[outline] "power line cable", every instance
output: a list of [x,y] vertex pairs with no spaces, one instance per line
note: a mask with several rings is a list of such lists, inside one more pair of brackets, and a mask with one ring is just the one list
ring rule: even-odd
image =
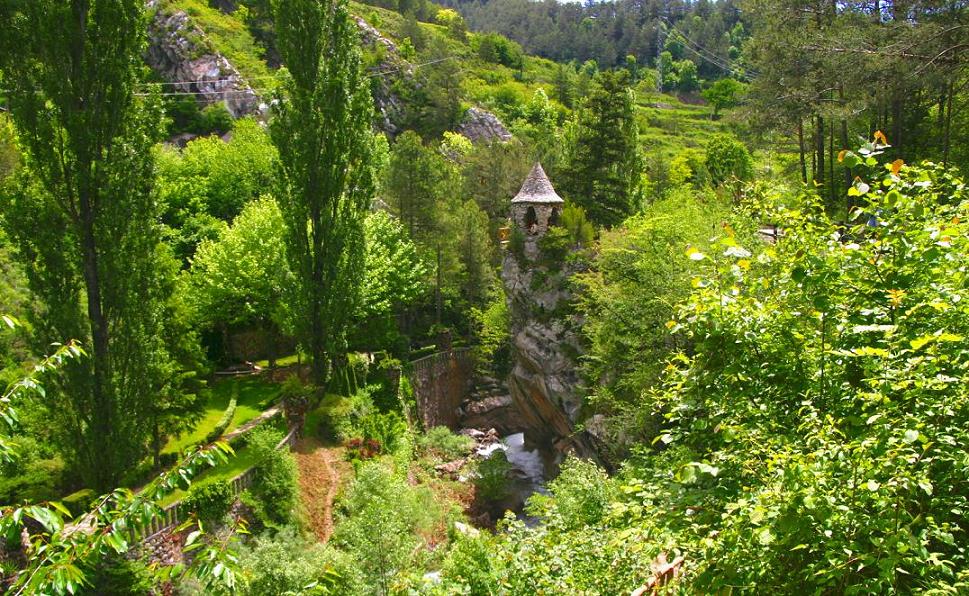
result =
[[685,43],[685,47],[698,57],[718,67],[731,74],[735,72],[739,73],[746,78],[753,80],[759,76],[759,73],[751,69],[749,70],[741,66],[724,61],[712,51],[704,47],[687,36],[668,19],[665,16],[660,19],[665,23],[683,39]]
[[[255,77],[245,77],[241,76],[217,79],[199,79],[195,80],[139,83],[139,85],[164,86],[172,86],[198,84],[242,83],[246,84],[250,81],[272,79],[276,79],[276,75],[264,75]],[[415,70],[424,67],[456,59],[454,55],[418,64],[403,66],[396,68],[379,71],[367,74],[364,78],[372,78],[383,76],[410,69]],[[188,91],[165,91],[158,94],[162,96],[183,95],[195,95],[199,93]],[[229,89],[227,90],[214,90],[206,93],[216,94],[223,93],[248,93],[248,89]],[[247,85],[249,90],[257,90],[258,88]],[[141,96],[149,95],[148,93],[135,93]],[[265,91],[269,89],[262,88],[258,90]]]

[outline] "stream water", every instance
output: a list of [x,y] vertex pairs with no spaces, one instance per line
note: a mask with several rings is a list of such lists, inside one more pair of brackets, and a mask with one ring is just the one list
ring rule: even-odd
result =
[[542,450],[541,445],[533,445],[526,441],[525,433],[521,432],[504,437],[501,442],[483,447],[477,452],[483,457],[491,457],[497,450],[502,450],[511,467],[511,477],[509,481],[509,497],[504,507],[513,511],[521,518],[530,521],[523,513],[524,504],[532,494],[546,492],[545,483],[548,478],[548,464],[552,455]]

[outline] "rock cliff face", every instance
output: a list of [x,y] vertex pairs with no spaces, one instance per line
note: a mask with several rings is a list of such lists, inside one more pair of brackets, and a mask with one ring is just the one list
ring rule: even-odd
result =
[[512,135],[495,114],[479,108],[471,107],[467,111],[462,122],[458,127],[457,131],[473,142],[489,142],[495,140],[506,142],[512,140]]
[[157,0],[151,0],[147,6],[155,11],[149,26],[149,43],[146,60],[150,67],[167,82],[177,84],[165,86],[165,92],[185,92],[194,93],[197,100],[205,106],[222,102],[234,118],[255,114],[266,109],[258,96],[233,65],[207,43],[204,33],[192,24],[188,15],[183,11],[168,12],[160,7]]
[[[222,102],[234,118],[267,113],[268,108],[237,69],[208,43],[204,32],[194,25],[188,15],[182,11],[169,12],[163,9],[158,0],[148,0],[148,8],[154,11],[149,28],[149,44],[146,56],[147,64],[168,83],[178,83],[165,86],[165,92],[185,92],[194,94],[198,102],[204,106]],[[396,44],[362,19],[356,18],[362,42],[382,55],[382,61],[372,68],[375,106],[380,118],[379,128],[388,134],[397,135],[405,118],[406,106],[393,91],[394,83],[413,84],[413,66],[400,56]],[[228,12],[236,8],[231,0],[221,0],[217,7]]]
[[375,107],[380,117],[380,130],[394,136],[399,133],[406,117],[406,107],[393,89],[395,82],[401,82],[405,85],[414,85],[414,67],[400,55],[398,48],[393,41],[385,37],[375,28],[361,18],[354,17],[361,34],[363,44],[379,52],[384,57],[371,71],[374,82],[373,92]]
[[563,263],[553,269],[541,263],[541,250],[535,237],[526,237],[524,250],[516,255],[511,249],[505,254],[502,271],[511,317],[511,329],[514,366],[508,380],[508,386],[516,407],[528,429],[552,442],[560,453],[570,450],[586,456],[593,455],[593,451],[585,437],[573,430],[580,414],[582,402],[578,391],[579,385],[576,358],[581,351],[576,327],[578,322],[568,311],[567,305],[572,299],[566,280],[575,272],[574,266]]

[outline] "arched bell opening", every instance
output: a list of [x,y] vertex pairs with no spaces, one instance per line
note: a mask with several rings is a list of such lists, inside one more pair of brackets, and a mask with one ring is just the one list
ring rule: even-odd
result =
[[548,225],[550,227],[559,225],[559,210],[557,207],[553,207],[549,216]]
[[537,233],[538,227],[537,215],[533,206],[529,206],[526,212],[525,221],[525,228],[528,233],[533,234]]

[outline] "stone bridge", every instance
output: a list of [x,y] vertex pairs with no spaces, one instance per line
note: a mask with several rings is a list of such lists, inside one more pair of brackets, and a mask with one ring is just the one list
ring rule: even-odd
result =
[[419,418],[426,430],[438,426],[446,426],[455,431],[459,425],[459,408],[464,400],[469,397],[473,385],[474,367],[473,352],[471,348],[455,348],[436,353],[412,362],[409,376],[414,390]]

